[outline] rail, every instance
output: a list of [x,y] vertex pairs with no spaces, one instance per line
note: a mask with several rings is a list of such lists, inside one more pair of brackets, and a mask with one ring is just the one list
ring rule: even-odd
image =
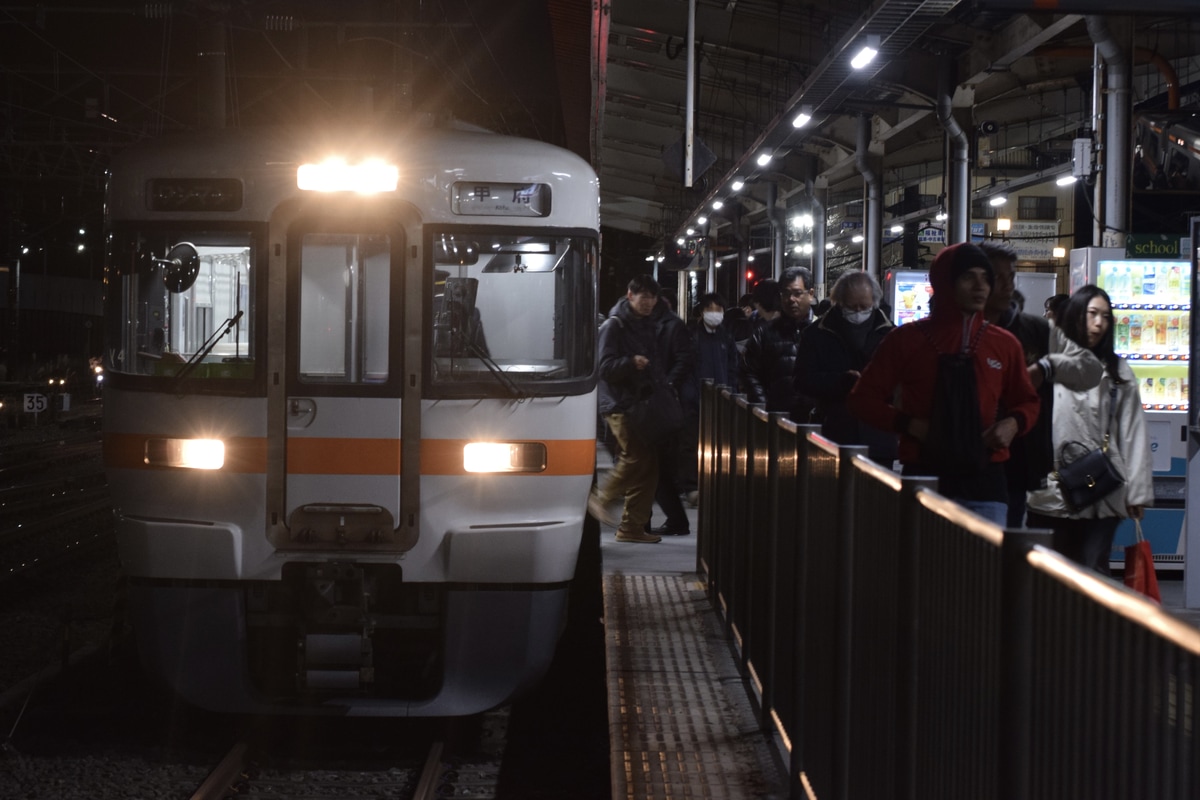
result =
[[1075,566],[1051,550],[1047,532],[1001,529],[937,494],[932,478],[903,478],[867,459],[866,448],[839,446],[820,436],[819,430],[764,411],[723,387],[705,386],[701,411],[699,524],[696,563],[756,703],[760,725],[779,745],[792,798],[998,800],[1200,797],[1200,686],[1200,633],[1144,598]]

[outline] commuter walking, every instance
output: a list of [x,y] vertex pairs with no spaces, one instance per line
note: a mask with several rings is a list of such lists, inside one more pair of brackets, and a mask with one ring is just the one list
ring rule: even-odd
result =
[[688,327],[696,360],[696,367],[692,377],[685,385],[682,397],[685,421],[681,436],[682,487],[692,507],[698,504],[698,460],[697,456],[701,389],[704,381],[710,380],[716,385],[736,390],[738,371],[738,352],[735,338],[726,321],[725,301],[719,293],[707,293],[698,302],[699,317],[691,322]]
[[811,399],[797,394],[794,387],[793,376],[801,333],[811,322],[814,297],[811,272],[807,268],[793,267],[784,271],[779,280],[779,314],[755,331],[747,344],[744,356],[743,387],[750,403],[764,403],[767,411],[785,412],[796,422],[807,423],[813,406]]
[[1031,381],[1038,393],[1041,405],[1037,421],[1027,434],[1013,440],[1005,470],[1009,496],[1007,528],[1022,528],[1025,522],[1027,493],[1042,486],[1053,465],[1051,429],[1054,389],[1056,383],[1075,390],[1087,390],[1097,385],[1105,369],[1093,353],[1065,336],[1046,318],[1023,312],[1015,298],[1015,264],[1018,256],[1012,245],[1004,241],[988,239],[980,243],[980,248],[988,255],[996,278],[983,313],[987,321],[1008,330],[1020,341]]
[[[650,517],[658,475],[658,449],[645,431],[636,429],[627,416],[641,397],[652,392],[655,382],[666,381],[652,316],[661,288],[651,275],[638,275],[629,282],[626,296],[615,303],[599,334],[599,412],[606,422],[617,444],[617,459],[605,482],[590,494],[588,504],[589,512],[601,522],[617,527],[616,539],[620,542],[656,543],[661,539],[642,530]],[[624,509],[618,517],[612,506],[620,500]]]
[[1091,350],[1104,365],[1104,375],[1097,386],[1087,391],[1073,391],[1062,385],[1056,386],[1052,427],[1056,470],[1080,454],[1106,445],[1107,456],[1125,482],[1112,493],[1087,508],[1072,508],[1066,500],[1056,472],[1050,474],[1045,487],[1029,493],[1029,526],[1053,529],[1055,549],[1085,567],[1107,575],[1114,535],[1121,518],[1140,519],[1153,500],[1151,451],[1137,381],[1126,361],[1115,353],[1111,305],[1108,294],[1094,285],[1086,285],[1072,295],[1062,311],[1062,331],[1077,343]]
[[1013,438],[1028,431],[1038,418],[1039,402],[1026,370],[1022,347],[1010,333],[983,320],[983,311],[995,277],[990,261],[977,245],[962,243],[945,247],[935,258],[929,273],[933,292],[930,316],[895,328],[883,340],[847,398],[849,409],[872,427],[900,433],[899,456],[904,474],[937,476],[941,493],[1001,526],[1006,523],[1008,495],[1003,465]]
[[877,280],[865,271],[846,272],[835,282],[830,292],[831,305],[827,312],[804,330],[798,349],[793,379],[797,394],[810,397],[816,402],[812,421],[821,423],[823,435],[841,444],[862,444],[869,446],[869,457],[891,469],[897,454],[897,435],[891,431],[881,431],[862,422],[846,408],[846,398],[882,340],[895,327],[879,308],[883,293]]
[[[690,524],[681,498],[682,494],[680,474],[682,432],[687,425],[686,412],[680,430],[665,433],[657,440],[658,460],[657,480],[654,499],[666,515],[664,525],[654,528],[651,523],[652,511],[643,528],[648,534],[679,536],[690,534]],[[674,311],[665,293],[660,293],[660,298],[651,314],[655,332],[656,348],[667,381],[677,397],[681,397],[690,384],[694,373],[696,354],[685,323]]]

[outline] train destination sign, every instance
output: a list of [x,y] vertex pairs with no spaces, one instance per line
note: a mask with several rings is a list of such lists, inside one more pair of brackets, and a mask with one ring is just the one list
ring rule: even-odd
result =
[[551,187],[546,184],[490,183],[457,182],[452,186],[452,211],[458,215],[515,216],[528,217],[545,217],[549,215],[551,206]]

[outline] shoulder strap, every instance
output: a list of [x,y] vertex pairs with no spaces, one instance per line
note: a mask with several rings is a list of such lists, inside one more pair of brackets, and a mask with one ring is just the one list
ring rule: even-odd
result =
[[1115,409],[1117,390],[1116,383],[1111,385],[1109,394],[1110,402],[1108,417],[1101,449],[1107,451],[1110,436],[1115,413]]

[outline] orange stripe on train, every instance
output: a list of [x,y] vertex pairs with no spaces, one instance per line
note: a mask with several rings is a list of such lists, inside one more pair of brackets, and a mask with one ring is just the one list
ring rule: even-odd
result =
[[[393,439],[334,438],[296,438],[288,439],[286,459],[288,474],[353,475],[400,475],[400,441]],[[547,469],[540,473],[516,473],[554,476],[591,475],[595,467],[595,439],[579,440],[542,440],[547,449]],[[422,475],[468,475],[463,468],[463,448],[471,439],[426,439],[421,442],[420,471]],[[104,460],[106,467],[129,469],[162,469],[145,464],[145,442],[162,436],[108,433],[104,435]],[[226,440],[224,472],[266,474],[267,442],[266,438],[237,437]]]

